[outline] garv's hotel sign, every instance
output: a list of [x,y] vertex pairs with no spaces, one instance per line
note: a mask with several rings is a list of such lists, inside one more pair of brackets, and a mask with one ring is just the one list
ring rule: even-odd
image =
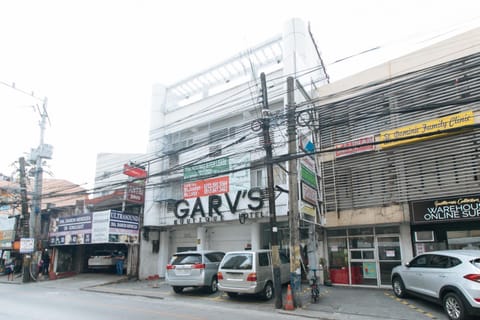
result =
[[476,220],[480,221],[480,195],[475,195],[473,196],[469,196],[434,200],[417,202],[410,202],[410,210],[412,219],[411,224],[423,224],[449,222],[455,222]]

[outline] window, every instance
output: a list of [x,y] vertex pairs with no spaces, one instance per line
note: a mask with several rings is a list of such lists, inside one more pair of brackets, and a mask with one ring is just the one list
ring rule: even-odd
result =
[[256,170],[252,170],[251,175],[251,186],[254,187],[258,187],[262,188],[266,186],[266,184],[264,181],[263,175],[263,171],[262,169],[258,169]]
[[252,254],[230,254],[232,255],[227,255],[224,262],[223,263],[222,268],[225,269],[232,269],[251,270],[252,268]]
[[258,254],[259,264],[259,266],[268,266],[269,264],[269,258],[267,253],[266,252],[262,252]]
[[437,255],[432,255],[430,259],[429,266],[433,268],[447,268],[447,267],[449,264],[449,258],[445,256]]
[[415,241],[418,242],[434,242],[434,232],[432,231],[416,231],[415,234]]
[[205,257],[211,262],[220,262],[225,254],[219,252],[215,252],[213,253],[209,253],[205,254]]
[[410,263],[410,267],[427,267],[428,265],[428,255],[423,255],[416,258]]

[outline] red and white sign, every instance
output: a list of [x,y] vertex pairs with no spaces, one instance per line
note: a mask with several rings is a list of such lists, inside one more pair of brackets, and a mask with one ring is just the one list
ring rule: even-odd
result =
[[124,174],[131,177],[143,179],[147,177],[147,171],[141,168],[128,165],[129,164],[124,164],[124,168],[123,173]]
[[229,193],[229,176],[223,176],[209,179],[192,182],[188,182],[184,184],[184,199],[191,198],[195,198],[217,194]]
[[374,136],[363,137],[358,139],[349,141],[335,145],[336,149],[343,149],[341,150],[336,150],[336,158],[341,157],[359,153],[371,151],[375,150],[374,140]]
[[129,183],[127,187],[127,201],[130,202],[139,204],[143,204],[144,202],[144,184],[142,183]]

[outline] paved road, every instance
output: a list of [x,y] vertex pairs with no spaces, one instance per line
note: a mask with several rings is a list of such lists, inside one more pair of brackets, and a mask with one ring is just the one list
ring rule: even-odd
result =
[[[54,289],[61,289],[72,292],[78,291],[107,294],[153,298],[159,300],[165,300],[171,303],[199,303],[206,306],[221,306],[227,308],[263,312],[274,312],[279,316],[284,315],[327,320],[370,320],[374,319],[395,320],[407,320],[414,319],[418,320],[429,319],[446,320],[447,318],[440,306],[415,299],[397,299],[390,290],[366,288],[356,288],[334,286],[328,287],[322,285],[320,301],[316,303],[310,303],[307,286],[302,294],[302,307],[291,311],[275,308],[274,300],[268,301],[263,301],[251,296],[240,296],[233,299],[222,293],[209,294],[199,290],[187,290],[182,294],[175,294],[163,280],[135,280],[127,281],[124,277],[108,274],[82,274],[73,277],[51,281],[40,281],[29,284],[21,284],[19,280],[13,282],[21,285],[19,287],[33,286]],[[6,278],[0,276],[0,294],[5,288]],[[286,301],[286,288],[284,288],[283,296],[284,306]]]

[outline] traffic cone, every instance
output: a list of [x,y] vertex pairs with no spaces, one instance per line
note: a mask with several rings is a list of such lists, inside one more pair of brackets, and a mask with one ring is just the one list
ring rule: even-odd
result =
[[292,293],[290,284],[288,284],[287,294],[285,307],[283,308],[286,310],[294,310],[295,308],[294,306]]

